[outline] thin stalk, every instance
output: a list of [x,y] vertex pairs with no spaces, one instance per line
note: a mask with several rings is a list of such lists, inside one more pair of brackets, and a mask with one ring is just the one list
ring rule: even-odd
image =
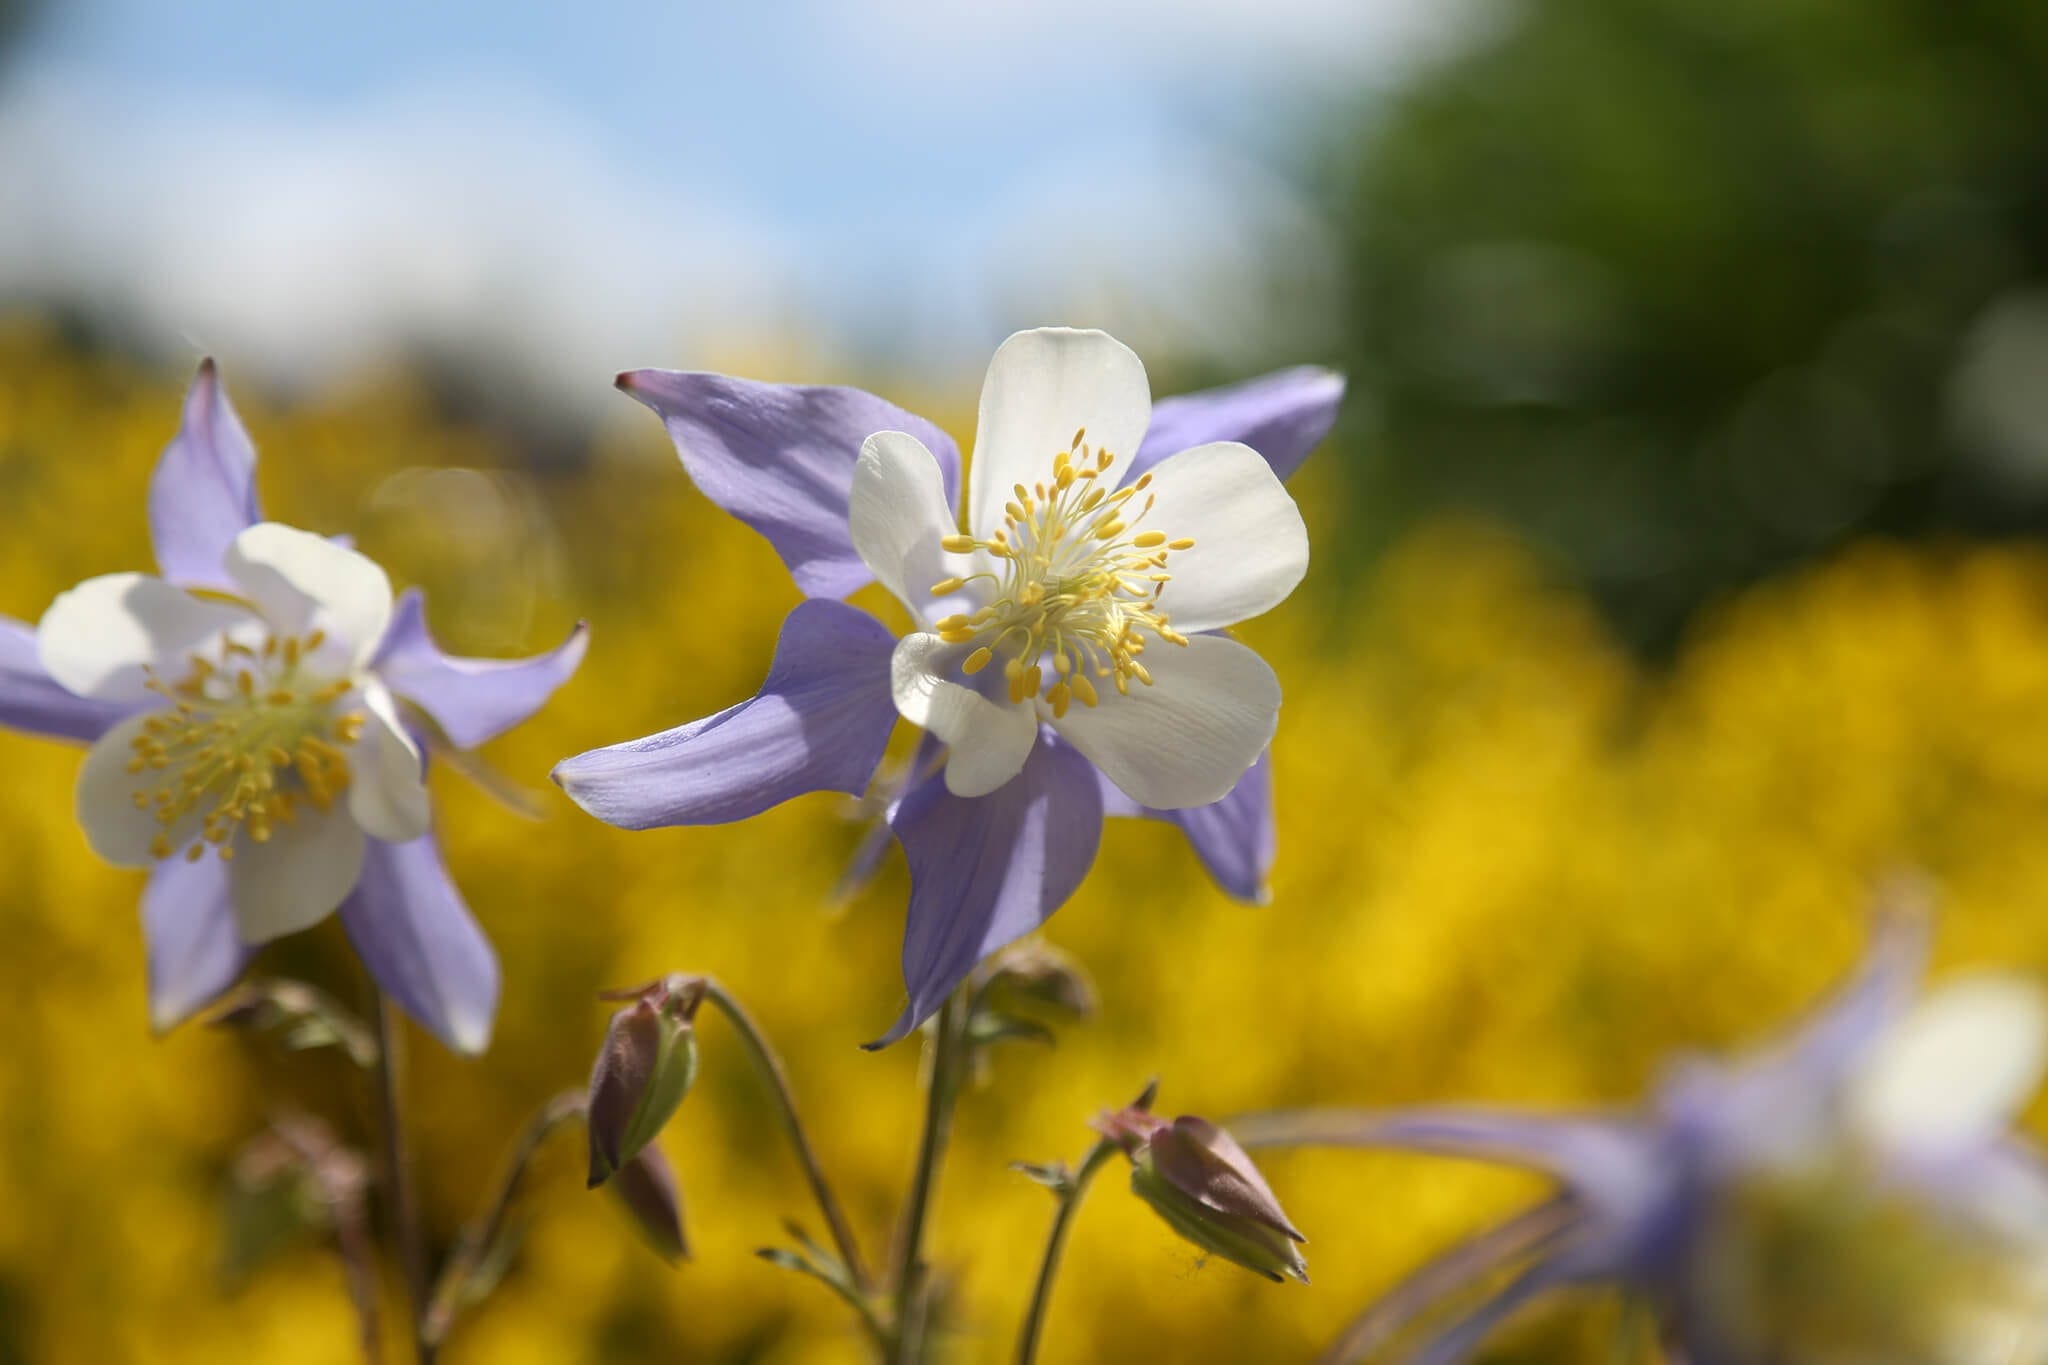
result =
[[494,1194],[482,1215],[468,1225],[441,1273],[430,1300],[422,1333],[435,1347],[443,1341],[464,1305],[464,1290],[498,1240],[514,1198],[542,1143],[556,1128],[583,1115],[588,1101],[582,1091],[564,1091],[550,1098],[528,1119],[507,1159]]
[[823,1168],[805,1130],[787,1073],[761,1030],[735,999],[716,981],[706,978],[701,981],[702,996],[725,1016],[740,1038],[754,1064],[776,1097],[783,1129],[798,1160],[842,1262],[856,1287],[867,1294],[873,1287],[849,1223],[824,1174]]
[[1053,1287],[1069,1231],[1087,1190],[1101,1167],[1117,1153],[1118,1145],[1104,1137],[1093,1145],[1058,1197],[1058,1204],[1043,1255],[1028,1310],[1020,1329],[1016,1354],[1017,1365],[1032,1365],[1036,1359]]
[[418,1365],[435,1365],[436,1347],[425,1331],[431,1285],[403,1119],[404,1056],[402,1049],[402,1022],[392,1001],[373,986],[372,1001],[377,1037],[377,1109],[383,1183],[388,1217],[403,1273]]
[[926,1112],[915,1169],[907,1201],[895,1272],[895,1336],[891,1365],[915,1365],[922,1360],[928,1308],[928,1268],[923,1261],[923,1245],[933,1196],[949,1139],[966,1038],[967,998],[964,988],[950,996],[938,1013],[934,1035],[927,1053]]

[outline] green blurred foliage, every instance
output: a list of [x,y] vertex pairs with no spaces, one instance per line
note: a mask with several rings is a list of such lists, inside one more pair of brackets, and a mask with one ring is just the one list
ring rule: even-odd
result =
[[1510,522],[1590,588],[1634,643],[1668,648],[1700,602],[1865,533],[2002,532],[2048,526],[2048,415],[2038,380],[2048,367],[2048,6],[2011,0],[1543,0],[1486,10],[1484,38],[1369,115],[1341,159],[1334,200],[1352,280],[1345,365],[1356,378],[1360,462],[1352,493],[1377,547],[1436,510],[1474,509]]

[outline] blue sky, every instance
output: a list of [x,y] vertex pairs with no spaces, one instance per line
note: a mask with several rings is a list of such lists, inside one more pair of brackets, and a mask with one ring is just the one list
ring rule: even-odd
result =
[[1263,260],[1314,261],[1323,245],[1289,157],[1319,108],[1389,82],[1456,28],[1441,0],[878,0],[705,5],[323,4],[244,0],[75,0],[52,7],[0,82],[0,160],[33,189],[30,211],[0,225],[0,292],[87,295],[154,334],[230,352],[241,347],[288,371],[348,363],[398,339],[462,345],[473,331],[593,364],[697,363],[725,350],[809,335],[823,351],[855,345],[910,360],[982,348],[1012,326],[1075,313],[1199,352],[1252,343]]

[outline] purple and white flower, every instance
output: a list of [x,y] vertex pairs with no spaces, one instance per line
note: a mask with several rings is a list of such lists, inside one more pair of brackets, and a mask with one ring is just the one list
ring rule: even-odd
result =
[[1451,1109],[1383,1112],[1312,1110],[1251,1115],[1230,1125],[1245,1146],[1347,1146],[1406,1149],[1515,1165],[1553,1177],[1561,1187],[1551,1200],[1448,1251],[1368,1310],[1325,1358],[1360,1360],[1503,1273],[1507,1285],[1432,1331],[1410,1358],[1422,1365],[1454,1365],[1532,1299],[1570,1285],[1607,1285],[1638,1297],[1652,1309],[1673,1359],[1689,1365],[1769,1365],[1773,1362],[1927,1361],[1951,1365],[2021,1365],[2048,1360],[2048,1175],[2037,1148],[2011,1130],[2048,1064],[2048,1003],[2033,982],[1985,973],[1919,993],[1926,920],[1915,918],[1888,921],[1859,976],[1831,1006],[1783,1042],[1728,1065],[1696,1061],[1680,1069],[1643,1112],[1547,1116]]
[[143,903],[153,1024],[167,1029],[227,989],[260,944],[313,925],[336,911],[379,986],[454,1049],[474,1053],[488,1044],[499,989],[496,957],[447,876],[432,836],[424,767],[429,743],[472,748],[530,715],[578,666],[586,644],[581,626],[554,652],[517,662],[448,657],[432,643],[417,592],[395,598],[385,571],[350,547],[260,518],[254,486],[255,452],[208,361],[189,390],[182,428],[161,459],[149,489],[150,519],[162,577],[123,572],[91,578],[57,597],[35,628],[0,620],[0,725],[91,744],[77,786],[77,811],[89,843],[109,863],[153,869]]
[[[1074,892],[1094,860],[1104,815],[1142,815],[1178,824],[1226,891],[1261,899],[1273,849],[1267,750],[1281,695],[1270,667],[1220,630],[1277,606],[1305,573],[1309,548],[1300,515],[1282,482],[1327,431],[1344,388],[1338,376],[1308,367],[1154,405],[1141,361],[1103,332],[1047,328],[1013,336],[995,353],[982,392],[973,477],[962,509],[959,450],[936,426],[856,389],[772,386],[706,374],[642,371],[621,375],[619,385],[661,415],[692,478],[714,501],[767,536],[809,597],[785,619],[770,672],[758,696],[707,719],[565,760],[554,775],[576,802],[606,822],[633,829],[739,820],[811,790],[866,791],[898,715],[927,731],[909,784],[888,809],[913,879],[902,964],[910,1002],[882,1042],[895,1041],[930,1014],[983,957],[1035,928]],[[915,628],[899,640],[875,618],[835,600],[878,580],[908,608]]]

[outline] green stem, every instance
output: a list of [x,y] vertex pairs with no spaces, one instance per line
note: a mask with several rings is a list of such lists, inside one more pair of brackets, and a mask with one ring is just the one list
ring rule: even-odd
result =
[[737,1002],[718,982],[705,977],[700,984],[704,999],[723,1013],[742,1041],[756,1067],[777,1098],[783,1129],[804,1171],[813,1196],[826,1223],[841,1260],[853,1282],[864,1293],[873,1289],[850,1225],[828,1183],[821,1164],[804,1127],[786,1071],[761,1030]]
[[927,1104],[917,1163],[909,1193],[899,1245],[895,1279],[895,1340],[890,1365],[917,1365],[923,1357],[928,1305],[928,1268],[923,1259],[923,1244],[933,1196],[949,1138],[966,1036],[967,997],[964,990],[955,992],[940,1009],[927,1057]]
[[558,1127],[583,1115],[588,1101],[581,1091],[564,1091],[549,1099],[529,1118],[508,1158],[490,1205],[465,1230],[433,1289],[422,1331],[427,1340],[438,1347],[465,1305],[468,1284],[497,1242],[514,1197],[543,1141]]
[[1117,1144],[1105,1138],[1095,1143],[1059,1195],[1058,1204],[1034,1287],[1032,1298],[1019,1334],[1016,1356],[1017,1365],[1033,1365],[1038,1352],[1053,1285],[1060,1263],[1067,1236],[1086,1192],[1100,1168],[1118,1152]]
[[403,1273],[418,1365],[434,1365],[437,1350],[426,1329],[431,1286],[409,1153],[404,1135],[402,1094],[404,1081],[403,1024],[392,1001],[372,986],[372,1007],[377,1037],[377,1111],[387,1213]]

